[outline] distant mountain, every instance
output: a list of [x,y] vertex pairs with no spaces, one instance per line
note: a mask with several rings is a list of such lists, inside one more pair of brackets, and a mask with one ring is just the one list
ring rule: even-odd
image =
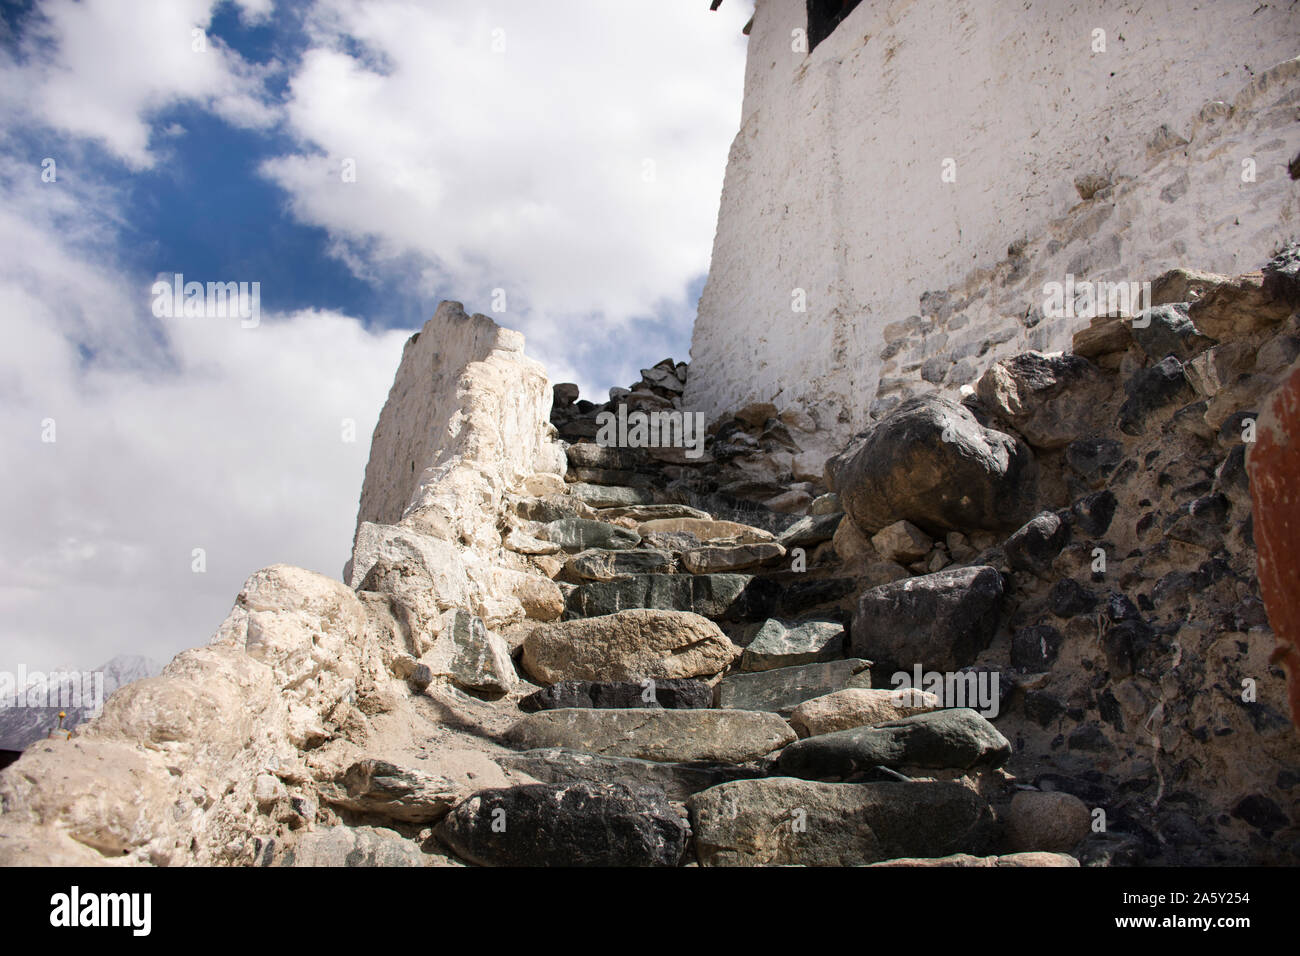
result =
[[[21,750],[42,739],[59,726],[58,713],[62,708],[67,714],[63,724],[64,729],[71,729],[87,721],[90,711],[90,706],[40,707],[8,706],[8,700],[0,700],[0,750]],[[119,655],[87,673],[103,672],[103,700],[121,687],[140,679],[159,675],[163,665],[149,658],[138,655]],[[69,700],[76,683],[69,679],[61,682],[62,700]],[[66,673],[82,670],[78,668],[57,668],[49,673]]]

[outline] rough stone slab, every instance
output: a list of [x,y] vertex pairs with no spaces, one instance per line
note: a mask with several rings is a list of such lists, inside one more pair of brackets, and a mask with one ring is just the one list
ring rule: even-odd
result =
[[727,676],[717,685],[718,707],[744,711],[768,711],[784,715],[805,701],[851,686],[870,687],[870,662],[861,658],[785,667],[753,673],[740,673]]
[[648,491],[632,487],[592,484],[576,482],[568,485],[568,494],[597,509],[647,504],[653,503],[653,495]]
[[383,828],[336,826],[300,834],[291,844],[273,853],[272,867],[425,867],[428,861],[417,845],[394,831]]
[[640,536],[635,532],[606,522],[579,518],[565,518],[545,524],[539,533],[546,539],[557,544],[565,551],[575,553],[592,549],[615,550],[634,548],[640,543]]
[[789,624],[776,619],[768,619],[745,648],[740,665],[742,671],[755,672],[791,666],[829,661],[843,658],[844,642],[844,625],[834,621],[807,621]]
[[730,710],[681,710],[647,709],[606,710],[570,709],[539,712],[524,718],[508,729],[505,739],[512,746],[522,750],[557,747],[600,755],[628,757],[669,763],[699,761],[739,763],[763,757],[797,739],[787,723],[775,714]]
[[968,707],[928,712],[874,726],[855,728],[806,738],[784,749],[778,761],[779,772],[808,779],[841,778],[877,767],[912,767],[967,770],[977,767],[998,767],[1007,760],[1011,752],[1010,742],[984,718]]
[[767,775],[767,767],[761,764],[693,763],[667,763],[631,758],[594,755],[561,748],[546,748],[504,755],[495,759],[502,768],[525,773],[537,780],[549,783],[582,780],[599,784],[620,783],[661,789],[670,801],[683,802],[693,794],[732,780],[761,778]]
[[357,812],[375,814],[406,823],[425,823],[439,820],[464,796],[453,782],[439,776],[408,768],[399,767],[386,761],[368,759],[352,764],[339,779],[335,788],[321,788],[321,797],[324,802]]
[[592,681],[563,681],[544,688],[519,700],[519,709],[525,712],[570,708],[595,708],[602,709],[633,708],[706,709],[712,706],[713,688],[703,681],[691,679],[647,679],[639,681],[596,682]]
[[570,617],[593,617],[638,608],[661,610],[684,610],[712,618],[738,616],[744,612],[742,598],[751,579],[748,575],[725,574],[698,575],[680,574],[646,574],[629,576],[606,582],[586,581],[568,595],[566,615]]
[[951,671],[972,663],[976,655],[994,639],[1003,587],[1001,575],[990,566],[976,566],[951,569],[881,585],[862,592],[851,628],[850,653],[876,660],[882,672],[911,671],[914,664],[922,665],[923,670]]
[[787,550],[777,542],[733,545],[729,546],[706,546],[683,551],[681,557],[683,567],[689,572],[695,574],[709,574],[742,571],[784,556]]
[[704,542],[726,541],[733,543],[756,543],[775,541],[775,536],[768,531],[740,523],[720,520],[705,520],[693,518],[665,518],[642,522],[637,530],[643,535],[653,533],[683,533],[692,535]]
[[689,829],[661,790],[585,782],[567,782],[556,784],[536,784],[480,791],[461,803],[435,830],[440,840],[462,859],[485,866],[677,866],[682,862],[689,838]]
[[673,565],[673,556],[668,552],[652,549],[636,548],[628,550],[611,550],[591,549],[572,556],[566,563],[566,572],[574,577],[586,580],[607,581],[633,574],[671,573]]
[[838,497],[832,494],[822,496],[814,501],[811,507],[816,507],[818,502],[834,499],[833,505],[836,509],[833,513],[811,514],[802,518],[781,533],[778,540],[787,549],[798,547],[807,549],[823,542],[832,540],[843,516],[838,510]]
[[960,784],[943,782],[844,784],[816,783],[785,777],[729,782],[696,794],[687,801],[699,862],[705,866],[799,865],[824,866],[860,865],[904,857],[943,857],[958,853],[980,853],[990,841],[993,815],[984,800]]
[[602,517],[609,518],[629,517],[638,522],[645,522],[661,519],[688,518],[712,522],[712,517],[707,512],[681,504],[665,503],[663,504],[649,504],[607,508],[602,510]]
[[503,693],[513,689],[517,680],[508,645],[499,635],[487,629],[482,619],[457,608],[445,614],[443,628],[432,649],[421,658],[420,663],[426,665],[432,674],[449,676],[455,684],[469,690]]
[[1047,852],[1018,852],[1004,855],[979,857],[969,854],[954,854],[950,856],[935,858],[923,858],[913,857],[895,859],[869,864],[874,867],[965,867],[978,868],[1011,867],[1080,867],[1078,859],[1063,853]]
[[801,738],[884,723],[937,709],[940,705],[940,699],[934,694],[917,690],[900,690],[860,688],[848,688],[804,702],[794,709],[789,720]]
[[726,669],[741,652],[711,620],[690,612],[671,610],[632,609],[611,614],[552,623],[533,628],[523,642],[522,668],[535,680],[547,684],[565,680],[616,681],[640,680],[646,678],[686,678],[716,674]]

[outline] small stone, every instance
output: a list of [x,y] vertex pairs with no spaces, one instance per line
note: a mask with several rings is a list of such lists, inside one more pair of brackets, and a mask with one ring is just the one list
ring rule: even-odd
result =
[[934,694],[918,690],[895,690],[860,688],[848,688],[801,703],[792,711],[789,721],[801,737],[820,735],[863,726],[871,726],[938,709],[940,705],[939,698]]
[[904,564],[921,559],[929,553],[933,543],[931,538],[909,521],[900,520],[886,527],[872,536],[871,543],[876,552],[885,560]]
[[1068,853],[1090,833],[1092,820],[1088,807],[1078,797],[1064,792],[1020,791],[1013,798],[1005,815],[1008,845],[1014,850]]

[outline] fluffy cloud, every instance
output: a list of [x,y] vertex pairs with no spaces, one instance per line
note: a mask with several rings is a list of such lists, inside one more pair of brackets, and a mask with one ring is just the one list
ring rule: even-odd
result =
[[[739,116],[747,4],[731,3],[712,15],[704,3],[503,0],[489,10],[475,6],[321,0],[307,19],[314,43],[293,74],[285,107],[287,126],[303,149],[268,163],[265,171],[290,194],[295,216],[329,230],[354,268],[384,274],[386,265],[412,255],[428,264],[423,281],[486,312],[497,287],[508,294],[504,322],[522,329],[555,378],[593,373],[592,366],[567,354],[579,341],[604,373],[664,357],[642,353],[629,320],[669,311],[678,319],[677,340],[682,343],[696,304],[684,300],[687,285],[707,270],[726,156]],[[344,163],[354,164],[355,182],[343,181]]]
[[[267,126],[276,119],[262,92],[265,71],[249,64],[206,33],[218,0],[150,0],[125,7],[117,0],[49,0],[39,6],[40,16],[30,19],[23,42],[26,57],[22,63],[6,62],[0,70],[0,95],[7,120],[34,123],[96,141],[134,169],[153,166],[157,157],[150,149],[153,113],[182,101],[212,110],[232,124],[254,128]],[[270,3],[246,0],[240,5],[246,19],[266,15]]]

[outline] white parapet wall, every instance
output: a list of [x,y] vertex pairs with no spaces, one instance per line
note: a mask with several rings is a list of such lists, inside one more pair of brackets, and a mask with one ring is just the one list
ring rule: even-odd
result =
[[[1291,4],[1259,4],[1257,0],[1085,2],[1066,0],[865,0],[811,53],[793,49],[807,21],[805,0],[758,0],[750,41],[741,127],[730,153],[708,281],[699,304],[684,405],[714,418],[758,401],[803,410],[818,424],[815,453],[823,457],[908,394],[969,384],[995,359],[1027,349],[1062,350],[1088,318],[1043,316],[1043,284],[1075,280],[1141,282],[1177,266],[1231,273],[1257,268],[1283,240],[1300,238],[1300,186],[1287,171],[1300,149],[1300,14]],[[1085,201],[1075,181],[1110,183]]]

